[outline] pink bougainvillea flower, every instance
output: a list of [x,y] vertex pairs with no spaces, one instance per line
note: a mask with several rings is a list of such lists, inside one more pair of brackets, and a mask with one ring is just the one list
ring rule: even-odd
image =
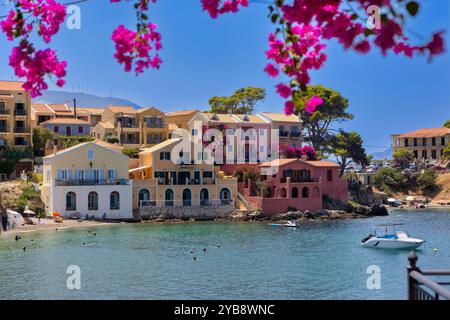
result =
[[286,102],[285,105],[284,111],[286,115],[291,115],[293,114],[295,110],[295,106],[294,102],[293,102],[289,100],[289,101]]
[[305,109],[308,114],[310,114],[314,113],[317,107],[323,104],[323,99],[317,96],[313,96],[306,104],[306,105]]
[[281,84],[277,85],[277,91],[280,96],[284,98],[287,98],[291,96],[291,88],[288,86],[284,84]]

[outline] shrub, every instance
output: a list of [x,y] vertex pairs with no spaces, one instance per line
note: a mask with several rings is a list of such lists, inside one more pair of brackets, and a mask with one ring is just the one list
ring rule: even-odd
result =
[[122,152],[123,154],[128,156],[130,158],[138,158],[138,155],[140,151],[138,148],[124,148]]
[[377,171],[374,177],[374,183],[377,188],[382,191],[386,193],[390,193],[393,191],[398,191],[404,188],[407,182],[407,178],[405,176],[400,170],[391,168],[382,168]]
[[436,181],[437,175],[435,171],[431,169],[425,169],[421,175],[417,178],[417,183],[425,194],[431,194],[437,191],[438,187],[437,188]]

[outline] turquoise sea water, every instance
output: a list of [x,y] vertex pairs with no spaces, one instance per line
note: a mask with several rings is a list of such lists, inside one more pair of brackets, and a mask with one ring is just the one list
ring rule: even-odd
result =
[[[304,223],[298,230],[272,227],[265,223],[195,223],[158,225],[142,224],[115,225],[88,229],[43,232],[23,235],[18,243],[11,237],[0,239],[0,299],[22,298],[27,299],[404,299],[406,295],[406,271],[408,251],[396,251],[362,248],[359,243],[376,224],[392,222],[405,224],[402,229],[412,236],[426,239],[427,243],[419,252],[419,266],[425,268],[450,268],[450,211],[438,210],[432,211],[392,212],[390,216],[371,219]],[[66,286],[66,271],[69,265],[78,265],[81,270],[81,290],[68,290]],[[381,271],[381,290],[371,290],[367,289],[367,268],[371,265],[378,265]],[[440,252],[432,252],[435,247]],[[194,255],[189,252],[195,248]]]

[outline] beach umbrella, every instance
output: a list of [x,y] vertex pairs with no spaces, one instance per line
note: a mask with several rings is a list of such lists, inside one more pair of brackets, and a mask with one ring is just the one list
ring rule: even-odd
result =
[[405,199],[408,201],[414,201],[415,199],[415,197],[411,196],[409,196]]

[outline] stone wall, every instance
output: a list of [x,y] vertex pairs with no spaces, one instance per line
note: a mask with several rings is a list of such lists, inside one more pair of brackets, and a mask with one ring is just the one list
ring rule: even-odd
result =
[[188,207],[145,207],[140,209],[140,215],[141,219],[146,220],[158,218],[171,219],[188,219],[193,218],[197,220],[213,220],[218,216],[228,214],[233,212],[236,210],[235,205],[231,204],[229,205],[220,206]]

